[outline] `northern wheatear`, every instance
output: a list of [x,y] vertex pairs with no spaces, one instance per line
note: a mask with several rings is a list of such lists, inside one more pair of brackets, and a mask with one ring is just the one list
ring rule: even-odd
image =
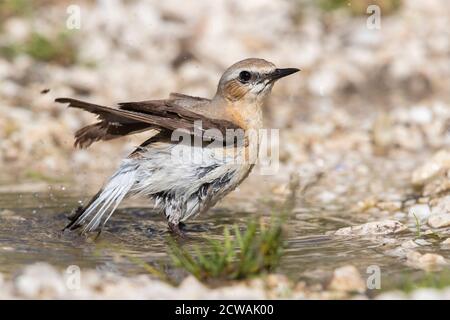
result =
[[[83,226],[82,233],[92,231],[104,226],[122,200],[128,195],[144,195],[154,200],[167,219],[170,230],[178,235],[183,235],[179,224],[207,210],[240,184],[248,175],[256,162],[260,142],[258,137],[254,139],[248,139],[249,131],[262,129],[262,103],[270,92],[276,80],[299,71],[295,68],[278,69],[274,64],[262,59],[250,58],[236,63],[227,69],[220,79],[215,96],[211,99],[202,98],[173,93],[165,100],[119,103],[117,108],[111,108],[69,98],[57,98],[56,102],[69,103],[69,107],[81,108],[97,115],[100,122],[84,127],[75,133],[75,145],[84,148],[96,141],[107,140],[147,130],[156,130],[155,134],[141,145],[126,158],[100,191],[83,207],[78,208],[66,228],[72,230]],[[201,133],[216,132],[207,138],[220,141],[220,146],[216,143],[195,145],[178,143],[178,138],[174,141],[173,136],[177,129],[194,137],[196,131]],[[234,137],[232,143],[218,136],[227,136],[230,129],[243,131],[245,143],[236,145]],[[200,154],[201,162],[186,156],[182,162],[173,155],[175,147],[194,154],[194,158]],[[197,125],[201,120],[201,128]]]

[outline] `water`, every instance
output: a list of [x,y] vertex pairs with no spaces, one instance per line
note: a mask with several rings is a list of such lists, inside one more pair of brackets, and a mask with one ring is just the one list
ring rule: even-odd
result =
[[[142,261],[167,268],[172,272],[170,260],[167,253],[169,233],[163,217],[150,208],[137,208],[119,209],[109,222],[106,229],[95,242],[92,237],[81,237],[75,232],[60,232],[68,221],[66,217],[72,209],[78,205],[79,197],[71,195],[66,191],[57,193],[22,194],[10,193],[0,193],[0,212],[7,208],[15,213],[11,216],[5,215],[0,217],[0,271],[8,277],[13,276],[21,267],[39,261],[46,262],[64,269],[71,265],[77,265],[82,268],[93,268],[118,272],[125,275],[145,273],[144,269],[135,260]],[[324,283],[336,267],[350,264],[356,266],[365,277],[368,266],[376,265],[381,268],[384,282],[391,285],[399,279],[401,274],[418,272],[406,266],[400,258],[385,255],[388,244],[361,238],[350,239],[326,235],[328,231],[332,231],[345,226],[367,222],[367,216],[352,215],[340,207],[331,205],[330,208],[316,207],[302,207],[294,211],[286,225],[288,246],[278,271],[293,279]],[[223,227],[238,223],[243,229],[249,216],[269,217],[274,210],[270,203],[258,201],[253,212],[238,211],[224,208],[213,209],[187,225],[187,232],[193,238],[186,241],[188,245],[202,245],[207,238],[222,238]],[[411,232],[396,237],[411,239]],[[431,245],[428,251],[438,253],[439,249]]]

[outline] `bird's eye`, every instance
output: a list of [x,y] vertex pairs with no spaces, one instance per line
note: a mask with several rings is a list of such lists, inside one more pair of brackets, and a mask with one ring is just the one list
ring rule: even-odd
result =
[[250,72],[246,71],[241,71],[239,75],[239,80],[242,82],[248,82],[251,78],[252,76]]

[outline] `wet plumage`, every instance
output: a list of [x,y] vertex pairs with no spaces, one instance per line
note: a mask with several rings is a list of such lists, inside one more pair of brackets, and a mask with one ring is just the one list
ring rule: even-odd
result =
[[[246,59],[235,64],[226,70],[220,80],[216,94],[213,99],[194,97],[176,93],[170,95],[169,99],[119,103],[117,107],[111,108],[69,98],[57,98],[57,102],[68,103],[70,107],[79,108],[98,115],[98,122],[78,130],[75,134],[75,146],[85,148],[97,141],[108,140],[135,133],[150,130],[157,132],[143,143],[124,160],[117,171],[110,177],[104,186],[91,200],[87,205],[77,210],[66,228],[73,230],[82,227],[82,233],[93,231],[104,226],[124,198],[131,195],[139,195],[153,199],[156,205],[165,216],[172,231],[180,234],[179,224],[207,210],[236,187],[247,177],[257,160],[259,147],[259,140],[250,137],[248,132],[262,128],[262,103],[269,93],[275,80],[298,71],[298,69],[278,69],[271,63],[261,59]],[[243,142],[236,142],[234,137],[228,142],[229,130],[242,133]],[[198,138],[203,139],[198,143]]]

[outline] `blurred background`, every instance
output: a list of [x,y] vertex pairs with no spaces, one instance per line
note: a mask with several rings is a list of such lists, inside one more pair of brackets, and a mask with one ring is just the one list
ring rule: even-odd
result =
[[[93,121],[94,116],[77,110],[69,110],[53,101],[56,97],[67,96],[110,105],[123,101],[164,98],[174,91],[211,98],[222,71],[236,61],[250,57],[264,58],[281,67],[298,67],[303,71],[294,77],[278,83],[265,110],[267,127],[281,129],[280,152],[281,169],[276,179],[286,179],[293,173],[305,174],[309,170],[329,170],[347,168],[349,173],[369,174],[372,166],[382,173],[381,180],[392,174],[410,173],[411,169],[433,152],[449,146],[450,89],[450,5],[448,1],[390,0],[368,1],[319,0],[180,1],[94,0],[63,1],[2,0],[0,4],[0,167],[0,182],[4,185],[28,184],[33,189],[45,188],[48,183],[59,184],[82,190],[94,190],[128,152],[145,139],[146,134],[93,145],[88,151],[73,149],[73,133],[79,128]],[[396,163],[391,171],[373,163],[376,159]],[[379,20],[367,9],[372,3],[380,9]]]

